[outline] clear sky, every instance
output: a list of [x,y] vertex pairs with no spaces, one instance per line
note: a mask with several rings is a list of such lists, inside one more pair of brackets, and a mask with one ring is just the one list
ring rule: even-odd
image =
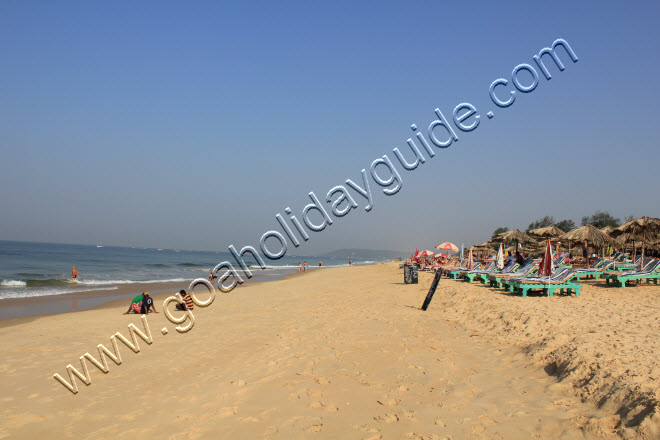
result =
[[[360,170],[397,147],[411,156],[406,144],[413,123],[426,130],[438,107],[449,119],[456,104],[470,101],[480,114],[480,125],[470,133],[457,132],[459,140],[412,171],[401,171],[402,190],[389,197],[371,181],[375,207],[366,213],[364,197],[354,199],[360,206],[318,233],[294,253],[306,254],[346,247],[391,249],[428,248],[442,241],[471,244],[487,240],[496,226],[523,227],[544,215],[578,220],[603,209],[617,216],[659,216],[657,115],[660,71],[660,2],[491,2],[463,4],[448,2],[63,2],[2,1],[0,9],[0,239],[217,250],[257,243],[264,232],[279,227],[274,216],[288,206],[300,217],[310,190],[321,196],[349,178],[360,183]],[[518,94],[509,108],[498,108],[489,100],[489,84],[500,77],[510,80],[515,65],[534,62],[532,57],[559,37],[568,41],[580,60],[575,64],[559,49],[565,71],[550,67],[551,81],[542,76],[534,92]],[[522,73],[521,82],[532,81]]]

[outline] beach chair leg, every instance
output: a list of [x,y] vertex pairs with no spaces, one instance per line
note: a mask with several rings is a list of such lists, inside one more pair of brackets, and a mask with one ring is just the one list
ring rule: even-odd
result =
[[521,289],[522,297],[527,297],[527,291],[528,289],[524,287],[519,288]]
[[600,274],[595,274],[594,277],[595,280],[598,281],[600,276]]
[[548,295],[548,297],[552,297],[555,289],[550,287],[547,289]]

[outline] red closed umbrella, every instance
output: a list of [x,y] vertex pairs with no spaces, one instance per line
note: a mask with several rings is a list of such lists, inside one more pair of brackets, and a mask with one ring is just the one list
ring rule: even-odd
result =
[[542,260],[539,267],[539,276],[551,276],[553,272],[552,249],[550,239],[548,239],[545,252]]

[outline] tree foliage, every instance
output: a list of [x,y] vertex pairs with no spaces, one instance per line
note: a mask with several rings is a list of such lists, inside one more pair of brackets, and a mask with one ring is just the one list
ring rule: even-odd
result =
[[554,218],[551,216],[546,216],[544,217],[529,224],[529,225],[526,230],[526,232],[535,229],[551,226],[555,223]]
[[597,211],[591,216],[586,216],[582,218],[582,226],[588,225],[590,224],[599,229],[609,226],[616,228],[621,225],[620,219],[612,217],[607,211]]
[[495,239],[499,234],[506,232],[509,230],[507,227],[498,227],[493,233],[491,239]]
[[568,219],[564,219],[556,224],[555,226],[565,232],[575,229],[576,226],[573,220]]

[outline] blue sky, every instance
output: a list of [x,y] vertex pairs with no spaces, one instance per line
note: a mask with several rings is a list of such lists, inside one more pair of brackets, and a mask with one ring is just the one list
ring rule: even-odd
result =
[[[656,113],[660,96],[658,56],[660,4],[611,2],[576,4],[572,2],[456,5],[442,2],[356,3],[176,2],[6,2],[0,3],[0,204],[0,239],[223,250],[229,245],[257,245],[262,233],[278,226],[274,216],[288,206],[298,215],[307,203],[309,190],[321,195],[349,178],[356,181],[373,160],[406,145],[412,123],[427,128],[437,107],[448,117],[459,102],[471,102],[481,114],[480,126],[413,171],[402,171],[402,190],[390,198],[375,190],[374,210],[356,209],[318,234],[294,253],[303,254],[346,247],[393,249],[428,248],[442,241],[473,243],[486,241],[497,226],[522,227],[545,215],[578,220],[600,209],[618,216],[660,215],[658,198]],[[575,65],[564,55],[565,71],[551,70],[552,80],[541,79],[533,93],[519,93],[513,106],[500,110],[489,100],[488,87],[495,78],[510,78],[515,65],[533,62],[532,57],[559,37],[568,41],[580,59]],[[484,114],[491,109],[495,115],[490,121]]]

